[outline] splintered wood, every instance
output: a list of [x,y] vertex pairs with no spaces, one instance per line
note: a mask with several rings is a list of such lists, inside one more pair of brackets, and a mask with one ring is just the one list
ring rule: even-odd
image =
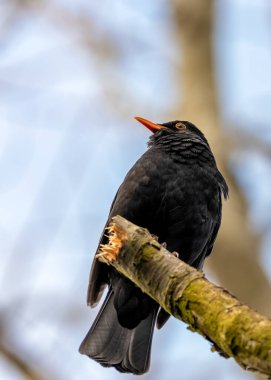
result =
[[101,245],[98,256],[101,261],[113,267],[122,275],[126,277],[163,307],[168,313],[188,324],[191,330],[199,333],[213,343],[220,352],[234,358],[241,367],[262,373],[271,376],[271,321],[266,317],[258,313],[242,303],[224,289],[209,282],[201,273],[175,257],[158,243],[147,230],[131,223],[120,216],[115,216],[108,229],[109,234],[103,242],[108,244]]
[[106,228],[108,232],[108,240],[107,244],[101,244],[99,249],[99,253],[95,256],[101,261],[108,264],[113,261],[116,260],[119,253],[123,245],[127,239],[127,235],[126,232],[115,223],[111,222],[109,226]]

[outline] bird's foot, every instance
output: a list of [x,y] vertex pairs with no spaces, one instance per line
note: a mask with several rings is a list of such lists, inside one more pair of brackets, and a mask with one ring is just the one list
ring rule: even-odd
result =
[[174,257],[179,258],[179,253],[175,251],[171,252],[171,253]]
[[[170,254],[177,258],[179,258],[179,253],[175,251],[171,252],[169,252]],[[168,243],[165,242],[161,243],[161,247],[164,247],[162,248],[167,249],[167,244]]]

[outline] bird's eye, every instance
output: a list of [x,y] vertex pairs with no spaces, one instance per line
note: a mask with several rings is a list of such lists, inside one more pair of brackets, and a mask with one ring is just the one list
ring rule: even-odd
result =
[[180,122],[179,122],[175,124],[175,128],[178,129],[187,129],[186,125]]

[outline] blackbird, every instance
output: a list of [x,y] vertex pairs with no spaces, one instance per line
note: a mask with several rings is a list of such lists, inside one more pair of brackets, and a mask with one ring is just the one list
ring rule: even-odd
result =
[[[178,120],[160,124],[156,124],[140,117],[135,118],[153,133],[149,140],[148,149],[129,171],[119,189],[113,201],[105,228],[113,216],[120,215],[132,222],[147,229],[158,238],[160,242],[166,244],[168,251],[179,253],[179,258],[201,271],[205,257],[210,256],[221,222],[222,193],[225,199],[228,195],[228,187],[223,177],[217,168],[215,160],[204,134],[191,122]],[[87,299],[88,305],[93,307],[97,305],[106,286],[110,287],[107,295],[90,330],[81,344],[79,351],[106,367],[115,367],[118,371],[136,374],[143,374],[149,370],[151,346],[154,324],[160,329],[170,316],[158,304],[127,279],[120,275],[112,268],[94,258],[91,270]],[[99,244],[107,244],[107,237],[104,230]]]

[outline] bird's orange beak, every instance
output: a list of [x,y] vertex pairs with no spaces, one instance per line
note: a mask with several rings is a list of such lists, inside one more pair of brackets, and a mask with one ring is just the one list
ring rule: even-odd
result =
[[154,133],[162,128],[162,125],[156,124],[146,119],[140,117],[136,117],[134,118],[146,127],[153,133]]

